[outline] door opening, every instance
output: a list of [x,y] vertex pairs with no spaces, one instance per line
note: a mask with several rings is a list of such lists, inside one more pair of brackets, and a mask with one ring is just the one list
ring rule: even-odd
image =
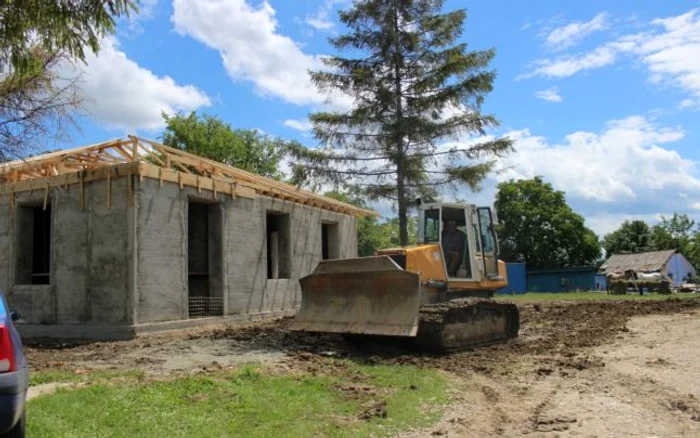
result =
[[340,258],[339,249],[339,228],[337,223],[322,223],[322,260],[335,259]]
[[467,229],[467,223],[464,209],[456,208],[442,207],[442,217],[443,227],[441,237],[444,258],[448,276],[449,278],[472,279],[471,259]]
[[190,201],[188,206],[188,313],[190,318],[217,316],[223,315],[222,259],[222,233],[221,214],[218,204],[199,203]]

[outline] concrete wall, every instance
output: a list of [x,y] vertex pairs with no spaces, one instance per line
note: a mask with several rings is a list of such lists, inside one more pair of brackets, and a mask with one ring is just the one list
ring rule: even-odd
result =
[[[142,182],[136,177],[129,184],[126,176],[111,179],[111,204],[108,200],[107,180],[84,183],[84,209],[80,205],[80,185],[49,189],[52,217],[51,240],[51,273],[48,285],[33,285],[16,279],[17,264],[31,247],[31,240],[19,235],[18,217],[7,196],[0,198],[0,287],[7,295],[10,306],[23,314],[19,329],[27,336],[63,336],[108,339],[129,338],[142,327],[146,332],[188,320],[188,203],[192,200],[209,203],[209,224],[210,230],[209,251],[210,291],[223,300],[223,314],[227,320],[244,320],[291,313],[301,301],[298,279],[311,273],[322,257],[322,223],[337,224],[338,256],[344,258],[357,257],[356,223],[354,217],[265,197],[245,199],[188,188],[179,189],[179,185],[146,178]],[[289,240],[283,244],[290,255],[289,278],[274,280],[267,279],[266,217],[269,212],[288,214]],[[16,205],[42,205],[46,193],[42,191],[16,193]]]
[[[164,182],[162,188],[157,180],[145,179],[138,184],[136,222],[137,292],[136,297],[137,323],[153,323],[187,318],[187,200],[216,203],[221,210],[220,218],[223,237],[220,248],[222,265],[215,268],[214,284],[224,292],[224,315],[251,315],[294,309],[301,301],[298,279],[312,272],[321,259],[322,249],[322,223],[338,223],[339,257],[357,257],[356,223],[353,217],[265,197],[254,199],[239,198],[233,199],[228,195],[220,194],[215,198],[212,192],[186,188],[180,189],[178,185]],[[267,265],[266,218],[268,212],[289,214],[291,275],[289,279],[267,280]]]
[[[133,322],[131,304],[130,262],[129,251],[133,225],[128,219],[129,203],[127,176],[111,180],[111,206],[108,205],[107,180],[85,183],[85,209],[79,207],[80,190],[78,185],[50,189],[49,198],[51,205],[51,272],[49,285],[33,285],[15,274],[26,268],[26,258],[21,255],[31,250],[31,238],[20,235],[18,221],[23,215],[12,209],[8,197],[0,198],[0,285],[7,294],[10,306],[19,310],[24,324],[128,324]],[[24,205],[43,205],[45,191],[16,193],[16,208],[21,210]],[[22,259],[22,266],[16,265]]]
[[182,195],[177,185],[165,183],[161,188],[158,181],[145,179],[139,183],[137,199],[136,229],[137,285],[136,307],[137,311],[136,322],[155,322],[186,318],[187,276],[187,197]]

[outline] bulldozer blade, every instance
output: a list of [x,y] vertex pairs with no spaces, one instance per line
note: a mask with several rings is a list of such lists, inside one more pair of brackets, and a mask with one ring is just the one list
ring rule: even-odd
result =
[[418,274],[407,272],[402,269],[388,256],[378,256],[339,260],[330,260],[321,262],[314,273],[300,280],[302,295],[301,306],[289,328],[295,331],[302,331],[415,337],[418,330],[420,300],[420,282]]

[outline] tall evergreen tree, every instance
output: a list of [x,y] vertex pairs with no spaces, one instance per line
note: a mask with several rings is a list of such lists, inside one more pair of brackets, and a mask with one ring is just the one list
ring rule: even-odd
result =
[[349,10],[340,12],[340,18],[350,33],[330,39],[331,45],[348,56],[335,56],[324,59],[327,70],[311,72],[312,80],[322,92],[341,92],[354,99],[351,110],[319,112],[311,115],[315,136],[323,145],[317,149],[297,147],[293,150],[295,177],[298,182],[311,179],[359,187],[370,200],[385,199],[398,207],[400,242],[404,246],[408,241],[408,211],[414,199],[425,194],[434,195],[441,186],[456,187],[463,182],[475,190],[493,167],[491,158],[512,150],[511,140],[505,138],[447,147],[442,146],[445,140],[458,140],[464,135],[484,135],[486,129],[497,125],[496,117],[480,112],[485,96],[491,91],[495,73],[487,68],[495,54],[494,50],[468,51],[466,43],[461,41],[466,10],[442,13],[444,0],[357,0]]

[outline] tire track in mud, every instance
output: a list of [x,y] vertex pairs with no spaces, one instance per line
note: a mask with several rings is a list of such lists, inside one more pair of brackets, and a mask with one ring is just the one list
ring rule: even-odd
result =
[[492,411],[491,420],[494,433],[498,434],[502,434],[504,430],[504,424],[508,422],[508,418],[504,411],[500,405],[501,398],[498,392],[488,385],[481,385],[481,391],[487,404],[492,407]]

